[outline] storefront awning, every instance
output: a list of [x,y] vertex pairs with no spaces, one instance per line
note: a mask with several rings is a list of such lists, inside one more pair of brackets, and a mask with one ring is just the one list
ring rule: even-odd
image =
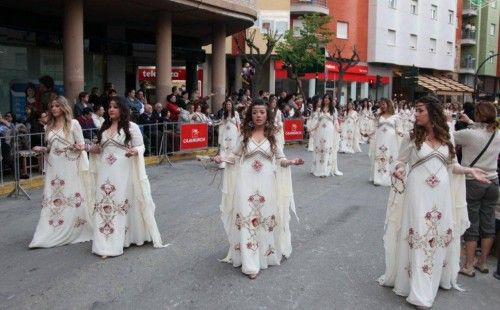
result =
[[440,77],[429,75],[418,75],[418,85],[438,95],[454,95],[473,94],[473,88],[446,77]]

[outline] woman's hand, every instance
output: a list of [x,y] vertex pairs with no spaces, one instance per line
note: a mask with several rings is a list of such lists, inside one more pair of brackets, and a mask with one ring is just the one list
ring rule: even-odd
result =
[[460,112],[459,115],[459,120],[462,122],[469,124],[473,123],[473,122],[467,115],[467,114]]
[[297,158],[293,160],[292,159],[291,164],[292,164],[297,166],[302,165],[304,164],[304,160],[301,158]]
[[490,184],[491,182],[490,180],[486,178],[486,174],[482,169],[478,168],[469,168],[468,172],[466,172],[475,178],[473,179],[475,179],[480,182],[486,184]]
[[398,167],[394,173],[393,172],[394,177],[395,177],[400,180],[403,180],[404,176],[405,178],[406,172],[404,168],[405,167]]
[[127,152],[125,154],[126,157],[130,157],[138,155],[138,151],[136,149],[132,148],[128,148]]
[[88,148],[89,153],[96,154],[100,154],[101,152],[101,148],[99,144],[92,144],[91,146],[90,144],[89,150]]
[[85,145],[83,144],[77,144],[75,143],[72,147],[74,151],[80,151],[80,152],[85,150]]
[[223,161],[221,156],[219,155],[217,155],[213,157],[213,161],[218,164],[221,164]]
[[48,149],[47,147],[40,146],[36,146],[32,148],[33,151],[39,154],[46,153],[47,153]]

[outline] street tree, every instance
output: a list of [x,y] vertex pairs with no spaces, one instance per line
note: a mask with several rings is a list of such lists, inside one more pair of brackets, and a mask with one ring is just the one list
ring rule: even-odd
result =
[[262,85],[267,67],[277,43],[283,36],[283,34],[279,34],[278,31],[268,31],[262,36],[265,43],[265,51],[261,51],[261,49],[257,44],[255,39],[256,37],[257,29],[252,29],[244,32],[244,36],[235,36],[234,41],[244,62],[248,63],[254,70],[253,75],[249,82],[248,88],[254,93],[258,91],[258,87],[262,87]]
[[344,76],[347,71],[358,64],[360,60],[356,45],[352,46],[352,52],[350,56],[346,56],[344,53],[345,46],[341,46],[335,45],[333,51],[327,51],[328,55],[327,59],[333,62],[337,65],[338,69],[338,74],[337,89],[336,96],[337,102],[340,102],[341,98],[342,89],[344,81]]
[[295,80],[297,89],[303,97],[305,97],[300,76],[315,67],[324,65],[326,59],[324,48],[330,43],[333,32],[329,30],[328,24],[331,20],[331,16],[322,16],[318,14],[305,14],[302,20],[302,27],[298,27],[287,31],[284,36],[284,39],[277,43],[276,50],[277,57],[284,61],[284,68],[288,73],[288,78]]

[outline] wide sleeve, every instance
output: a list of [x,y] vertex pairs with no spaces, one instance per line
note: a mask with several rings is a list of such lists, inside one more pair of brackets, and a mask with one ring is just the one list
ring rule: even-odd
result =
[[239,125],[241,124],[241,120],[238,112],[236,110],[235,113],[236,124]]
[[72,122],[72,132],[73,138],[76,144],[81,144],[79,145],[85,144],[84,138],[83,135],[83,131],[79,122],[78,121],[73,119]]
[[130,122],[130,126],[129,129],[131,136],[130,144],[132,147],[136,147],[143,146],[144,144],[143,136],[139,127],[136,123]]
[[403,165],[406,167],[409,162],[411,157],[411,153],[414,146],[414,144],[411,140],[409,134],[406,134],[401,141],[400,145],[397,159],[393,164],[391,171],[395,171],[395,170],[398,166]]
[[223,161],[231,164],[235,164],[242,155],[243,153],[243,137],[240,135],[237,140],[235,146],[228,156],[224,157],[226,158],[222,158]]

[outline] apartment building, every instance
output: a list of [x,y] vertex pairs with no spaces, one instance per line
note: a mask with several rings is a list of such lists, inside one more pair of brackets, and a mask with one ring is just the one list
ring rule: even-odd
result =
[[461,32],[461,52],[459,73],[461,82],[472,87],[474,86],[475,74],[478,73],[478,83],[477,87],[479,91],[487,95],[494,95],[499,93],[499,73],[497,69],[499,61],[497,57],[491,58],[485,62],[484,61],[491,56],[499,53],[499,44],[500,2],[499,0],[492,0],[481,9],[471,4],[470,0],[463,0],[463,9],[462,14],[463,20]]

